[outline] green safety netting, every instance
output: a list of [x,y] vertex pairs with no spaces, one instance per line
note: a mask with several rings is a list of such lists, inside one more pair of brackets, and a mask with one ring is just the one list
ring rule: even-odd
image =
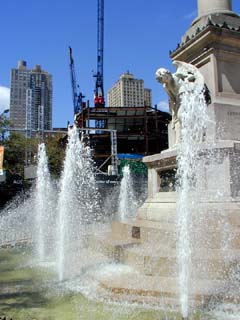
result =
[[124,167],[124,166],[129,165],[131,173],[142,175],[148,174],[147,173],[147,167],[143,162],[129,159],[122,159],[121,161],[120,159],[120,164],[119,171],[120,175],[122,175],[122,171]]

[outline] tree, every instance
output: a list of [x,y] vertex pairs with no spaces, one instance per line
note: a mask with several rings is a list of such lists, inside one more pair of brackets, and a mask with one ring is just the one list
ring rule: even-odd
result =
[[65,155],[65,144],[64,139],[63,139],[61,134],[57,135],[51,136],[45,141],[47,151],[49,167],[50,172],[53,176],[58,177],[60,176],[63,167],[63,163]]
[[[37,158],[39,139],[37,138],[26,138],[24,134],[22,133],[11,132],[7,137],[3,133],[4,138],[2,142],[5,148],[3,165],[6,172],[7,179],[4,183],[0,183],[0,207],[3,205],[20,191],[27,188],[31,185],[31,181],[24,180],[24,167],[29,164],[33,165],[37,165]],[[65,154],[65,148],[66,142],[61,139],[61,135],[45,138],[45,142],[48,156],[50,173],[55,177],[59,177],[62,170],[63,161]],[[31,161],[27,164],[27,159]],[[1,125],[0,128],[4,128]]]
[[[24,166],[29,165],[29,163],[27,163],[27,159],[30,160],[30,164],[37,164],[37,158],[39,139],[37,138],[26,138],[23,133],[11,132],[8,137],[4,136],[2,143],[5,147],[4,158],[4,168],[11,174],[16,174],[24,176]],[[59,177],[62,170],[63,162],[65,154],[65,147],[66,143],[64,139],[61,134],[52,136],[45,137],[44,142],[46,145],[47,152],[49,164],[50,173],[55,177]],[[1,132],[5,132],[5,128],[7,128],[7,121],[4,125],[0,126],[0,135],[1,137]]]
[[11,132],[10,136],[4,141],[5,150],[4,161],[4,168],[12,174],[18,174],[22,176],[23,178],[24,172],[24,167],[26,164],[26,153],[28,152],[29,153],[31,158],[33,159],[37,152],[37,139],[33,138],[26,138],[23,134],[19,133]]
[[9,124],[10,126],[10,121],[5,114],[5,112],[3,112],[0,116],[0,143],[3,144],[5,139],[5,136],[8,130]]

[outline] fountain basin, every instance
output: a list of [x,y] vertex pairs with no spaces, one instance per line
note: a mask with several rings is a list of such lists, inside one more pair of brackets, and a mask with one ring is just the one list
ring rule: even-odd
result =
[[[150,319],[157,320],[165,319],[166,313],[157,309],[146,309],[142,306],[132,305],[127,305],[114,304],[102,301],[102,298],[97,296],[93,286],[89,293],[80,278],[75,278],[72,282],[68,281],[61,284],[57,280],[56,274],[50,267],[40,268],[33,264],[32,255],[32,250],[26,247],[22,248],[0,249],[0,316],[5,316],[9,318],[23,320],[30,319],[75,320],[82,319],[96,319],[117,320],[139,319],[142,320]],[[175,313],[168,313],[168,319],[181,320],[180,316]],[[89,298],[85,297],[82,292],[87,295],[93,295]],[[94,300],[98,298],[99,301]]]

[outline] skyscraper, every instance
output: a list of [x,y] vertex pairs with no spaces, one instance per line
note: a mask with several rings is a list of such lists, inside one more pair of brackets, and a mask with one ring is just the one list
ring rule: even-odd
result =
[[34,69],[27,69],[27,65],[25,61],[18,61],[18,69],[11,69],[11,84],[10,107],[10,118],[13,128],[23,130],[28,136],[32,136],[34,130],[52,130],[52,76],[44,70],[42,70],[40,65],[36,65]]
[[108,106],[111,107],[151,107],[152,103],[152,99],[151,90],[144,88],[144,81],[141,79],[134,79],[134,76],[128,72],[121,75],[120,78],[113,86],[108,92]]

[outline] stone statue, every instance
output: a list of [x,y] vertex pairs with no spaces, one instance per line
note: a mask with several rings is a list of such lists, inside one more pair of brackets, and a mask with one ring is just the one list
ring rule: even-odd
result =
[[172,126],[173,130],[175,127],[175,123],[176,123],[178,119],[177,115],[180,103],[179,94],[180,87],[179,84],[178,78],[167,69],[163,68],[159,68],[156,73],[156,78],[163,86],[169,97],[169,109],[172,115]]
[[179,61],[174,61],[173,64],[177,69],[175,73],[172,74],[170,71],[164,68],[159,68],[156,72],[156,78],[163,86],[169,97],[169,108],[172,115],[172,127],[176,132],[176,144],[179,140],[179,133],[181,122],[180,116],[178,111],[181,103],[181,96],[184,91],[188,90],[192,91],[197,90],[205,92],[205,98],[208,100],[207,103],[210,103],[210,97],[209,92],[206,87],[204,83],[204,79],[199,69],[191,64]]

